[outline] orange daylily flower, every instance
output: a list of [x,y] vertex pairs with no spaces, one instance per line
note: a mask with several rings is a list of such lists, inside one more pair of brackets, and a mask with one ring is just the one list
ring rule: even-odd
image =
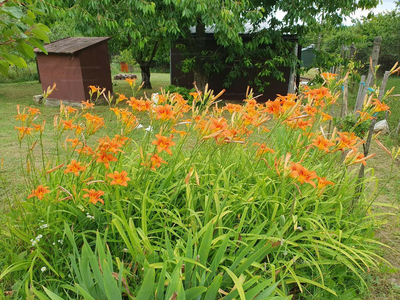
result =
[[158,154],[154,154],[150,159],[151,163],[151,168],[152,170],[156,170],[156,167],[160,167],[162,163],[167,164],[169,164],[161,158]]
[[86,167],[82,165],[81,166],[81,162],[77,162],[76,160],[72,160],[70,164],[69,164],[64,172],[66,174],[70,173],[74,173],[76,175],[74,176],[79,176],[79,172],[87,170],[86,169]]
[[83,191],[87,191],[88,193],[83,195],[83,198],[89,197],[89,202],[96,204],[97,202],[101,202],[104,206],[104,202],[100,197],[106,192],[99,190],[97,191],[93,189],[83,189]]
[[201,91],[200,90],[200,95],[198,92],[194,92],[188,93],[195,99],[193,100],[197,100],[197,98],[201,95]]
[[265,153],[269,152],[271,153],[275,153],[275,150],[272,149],[268,147],[263,143],[262,144],[258,143],[253,143],[253,145],[258,145],[259,147],[257,151],[256,156],[260,156]]
[[177,133],[182,137],[188,134],[189,133],[183,130],[177,130],[174,128],[173,128],[171,130],[173,133]]
[[119,142],[115,139],[111,139],[107,136],[98,140],[99,144],[98,149],[102,152],[111,152],[115,154],[116,154],[119,152],[123,152],[120,148],[121,148],[123,144]]
[[329,148],[330,147],[335,145],[336,144],[332,142],[321,135],[318,135],[316,139],[312,140],[314,142],[311,144],[321,150],[323,150],[328,153],[330,151]]
[[103,151],[101,151],[101,152],[97,154],[97,158],[96,162],[104,163],[104,164],[107,170],[109,167],[109,162],[116,161],[118,161],[119,160],[110,153],[107,153]]
[[354,147],[357,143],[359,139],[355,134],[356,133],[342,132],[338,132],[336,133],[340,136],[336,139],[339,143],[338,144],[339,149],[342,150],[349,148],[354,150]]
[[240,112],[242,109],[243,108],[242,105],[238,104],[234,104],[230,103],[229,104],[225,104],[227,105],[222,109],[227,110],[231,113],[236,112]]
[[132,87],[133,83],[135,83],[137,79],[138,78],[126,78],[125,81],[129,83],[128,84]]
[[158,119],[167,120],[171,120],[175,119],[175,114],[176,114],[171,105],[167,104],[166,105],[162,105],[156,106],[152,109],[157,113],[157,121]]
[[321,116],[323,117],[322,120],[324,122],[328,120],[332,120],[333,118],[332,116],[323,112],[320,112]]
[[367,111],[363,111],[363,112],[358,110],[357,113],[359,113],[359,117],[357,121],[357,123],[361,123],[368,120],[374,119],[375,118],[371,116]]
[[70,120],[61,120],[61,122],[63,125],[63,130],[71,130],[75,128],[75,125],[72,124],[74,123]]
[[29,115],[27,114],[19,114],[14,116],[15,120],[21,120],[22,122],[26,122],[25,121]]
[[48,187],[43,185],[38,185],[36,189],[31,191],[31,193],[28,197],[28,199],[33,198],[31,197],[36,197],[40,200],[42,200],[45,194],[50,193],[50,191]]
[[124,100],[128,100],[128,98],[123,94],[119,94],[119,96],[117,100],[117,104],[118,103]]
[[91,89],[91,90],[92,95],[93,93],[98,92],[100,91],[100,87],[96,87],[92,85],[90,85],[87,87]]
[[287,96],[283,96],[279,94],[277,94],[277,99],[280,99],[281,103],[281,104],[283,111],[286,111],[296,105],[296,101],[294,101],[298,98],[296,94],[288,93]]
[[90,101],[81,101],[83,111],[84,110],[89,109],[90,107],[92,110],[95,104],[93,103],[88,102]]
[[85,117],[86,121],[86,133],[90,135],[93,134],[102,127],[105,126],[104,123],[104,118],[99,117],[95,115],[89,114],[91,113],[87,113],[82,117]]
[[127,182],[130,181],[130,178],[126,176],[129,174],[125,171],[117,172],[119,171],[114,171],[114,173],[112,174],[108,174],[107,176],[114,180],[112,181],[111,181],[110,185],[116,185],[127,186]]
[[125,136],[119,135],[114,135],[116,136],[112,139],[115,141],[121,144],[122,145],[124,145],[130,138]]
[[73,139],[67,139],[66,142],[71,142],[72,146],[71,144],[72,148],[74,148],[79,145],[83,145],[82,144],[79,140],[80,139],[75,138]]
[[35,131],[37,132],[41,131],[39,132],[43,132],[45,127],[45,119],[41,125],[40,124],[36,124],[32,123],[31,125],[33,126]]
[[299,163],[292,163],[290,167],[291,170],[290,177],[294,178],[302,184],[307,183],[311,184],[314,188],[316,187],[315,183],[312,180],[318,177],[315,171],[310,171],[304,167]]
[[68,114],[74,113],[78,112],[76,111],[78,110],[72,107],[68,106],[65,108]]
[[222,117],[220,118],[211,118],[210,120],[211,122],[209,128],[212,131],[210,132],[215,132],[227,129],[228,125],[226,119]]
[[277,98],[277,99],[273,101],[269,101],[265,103],[266,108],[265,111],[266,112],[270,114],[272,114],[277,117],[278,116],[285,112],[284,111],[281,105],[281,102],[279,98]]
[[378,99],[373,99],[373,104],[375,107],[371,110],[374,112],[378,112],[385,111],[389,110],[390,107],[383,103]]
[[172,141],[173,136],[172,134],[169,138],[161,135],[159,134],[154,135],[156,136],[157,140],[155,140],[151,143],[157,146],[157,151],[160,152],[165,151],[170,155],[172,155],[172,151],[168,148],[175,145],[175,142]]
[[15,129],[19,131],[19,138],[21,139],[26,135],[31,135],[31,131],[34,129],[30,127],[15,127]]
[[40,109],[34,108],[29,107],[28,110],[28,111],[30,114],[31,115],[40,114]]
[[82,147],[81,149],[78,149],[74,150],[80,154],[82,153],[89,156],[90,155],[91,155],[95,152],[90,148],[92,147],[86,146]]
[[321,75],[326,81],[330,81],[336,78],[337,75],[338,77],[338,74],[336,74],[325,72],[326,73],[321,73]]
[[318,110],[318,109],[314,107],[309,104],[307,104],[307,105],[303,107],[303,111],[309,115],[314,116],[315,114]]
[[329,89],[325,87],[321,87],[317,89],[311,89],[308,87],[306,87],[305,90],[304,95],[307,97],[313,98],[316,101],[315,106],[324,106],[324,104],[322,101],[322,99],[328,99],[332,97],[332,96]]
[[318,189],[321,189],[327,185],[334,185],[334,183],[330,181],[326,180],[326,177],[318,177]]

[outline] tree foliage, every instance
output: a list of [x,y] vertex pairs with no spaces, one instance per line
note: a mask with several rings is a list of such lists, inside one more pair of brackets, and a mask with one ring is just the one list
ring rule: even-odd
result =
[[400,42],[398,38],[398,33],[400,30],[400,13],[396,10],[388,12],[375,15],[371,14],[367,17],[355,22],[352,26],[334,26],[330,24],[326,24],[320,26],[321,32],[310,31],[306,36],[304,40],[304,45],[317,44],[320,32],[321,44],[320,49],[316,51],[317,59],[314,65],[325,69],[344,63],[341,55],[341,49],[342,45],[348,49],[353,42],[357,50],[353,59],[361,65],[368,63],[375,37],[381,36],[382,40],[379,57],[380,71],[390,70],[394,63],[400,60]]
[[32,1],[26,1],[22,2],[14,0],[0,0],[0,72],[6,76],[9,68],[12,64],[18,67],[27,67],[26,60],[34,58],[34,46],[46,52],[43,46],[43,42],[49,42],[48,34],[50,31],[48,27],[36,21],[36,15],[44,13],[36,7]]
[[173,35],[177,35],[179,31],[178,25],[171,16],[173,12],[171,6],[164,3],[164,1],[150,2],[134,0],[118,0],[114,1],[108,0],[101,1],[89,0],[76,1],[52,0],[42,4],[50,17],[45,20],[50,24],[56,19],[67,19],[74,20],[77,29],[85,36],[111,36],[112,40],[110,41],[111,51],[115,53],[128,48],[132,54],[134,59],[139,63],[142,73],[142,79],[145,83],[144,88],[151,88],[150,75],[150,66],[153,60],[161,46],[171,40]]
[[[282,65],[291,67],[296,61],[290,48],[280,37],[285,33],[302,34],[306,25],[316,25],[321,18],[330,20],[334,24],[340,23],[343,17],[353,12],[358,8],[370,8],[378,5],[378,0],[347,1],[321,0],[306,1],[270,0],[245,0],[241,1],[207,0],[190,1],[186,0],[157,0],[151,1],[129,0],[106,0],[102,1],[88,0],[75,1],[71,0],[50,0],[43,4],[52,18],[73,18],[81,32],[86,35],[107,35],[113,37],[113,44],[119,46],[119,50],[129,48],[142,69],[142,79],[146,83],[145,87],[150,87],[150,65],[162,44],[168,44],[183,36],[186,56],[184,67],[188,70],[193,71],[196,77],[204,84],[209,74],[221,70],[227,62],[232,65],[227,83],[247,68],[256,67],[260,78],[268,74],[277,77],[283,77],[277,68]],[[214,32],[216,42],[220,47],[221,53],[211,53],[204,49],[206,28]],[[257,33],[251,40],[243,41],[241,33]],[[278,19],[275,15],[279,12],[285,13],[283,19]],[[260,83],[259,79],[254,83]]]

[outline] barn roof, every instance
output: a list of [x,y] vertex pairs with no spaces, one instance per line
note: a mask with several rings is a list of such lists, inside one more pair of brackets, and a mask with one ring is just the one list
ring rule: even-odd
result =
[[[44,47],[48,53],[71,54],[75,53],[81,50],[101,42],[111,39],[111,37],[69,37],[44,45]],[[34,52],[44,52],[39,49],[35,47]]]

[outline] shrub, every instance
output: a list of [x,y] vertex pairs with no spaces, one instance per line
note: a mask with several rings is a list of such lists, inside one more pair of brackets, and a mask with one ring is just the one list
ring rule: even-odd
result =
[[[16,127],[23,155],[21,161],[29,191],[27,198],[15,204],[7,217],[6,229],[1,240],[6,254],[2,261],[3,271],[0,275],[4,290],[12,290],[15,297],[39,296],[52,298],[117,299],[124,297],[142,299],[285,299],[293,297],[308,298],[318,295],[325,299],[348,292],[345,287],[353,285],[355,295],[365,283],[365,274],[384,260],[373,252],[379,244],[373,237],[376,222],[369,211],[375,195],[358,194],[357,184],[367,184],[371,179],[358,179],[354,165],[364,163],[369,159],[357,151],[363,141],[351,132],[326,132],[326,125],[331,116],[326,113],[339,97],[330,92],[337,86],[330,80],[330,89],[324,87],[305,91],[304,96],[286,95],[261,105],[251,98],[245,100],[243,105],[229,104],[222,108],[214,105],[218,97],[208,91],[194,97],[192,105],[178,93],[164,93],[156,96],[157,103],[132,97],[127,101],[128,107],[109,107],[118,120],[108,129],[111,136],[99,136],[105,125],[105,118],[92,113],[92,103],[84,102],[81,110],[63,106],[54,120],[54,133],[50,134],[39,121],[40,111],[35,108],[19,109],[15,119],[21,124]],[[54,149],[39,149],[45,135],[56,136]],[[372,113],[382,106],[377,102],[365,108],[364,113]],[[102,91],[92,86],[93,97]],[[127,99],[123,94],[117,101]]]

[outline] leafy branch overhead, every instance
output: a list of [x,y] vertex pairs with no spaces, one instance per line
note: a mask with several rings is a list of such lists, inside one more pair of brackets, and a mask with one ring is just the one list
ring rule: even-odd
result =
[[24,1],[24,3],[14,0],[0,2],[0,32],[2,33],[0,36],[0,73],[7,75],[9,67],[12,65],[19,67],[27,67],[26,60],[34,58],[34,53],[33,48],[36,47],[46,52],[43,46],[43,42],[49,42],[48,35],[50,31],[46,25],[36,22],[36,15],[43,14],[43,11],[35,7],[32,1]]

